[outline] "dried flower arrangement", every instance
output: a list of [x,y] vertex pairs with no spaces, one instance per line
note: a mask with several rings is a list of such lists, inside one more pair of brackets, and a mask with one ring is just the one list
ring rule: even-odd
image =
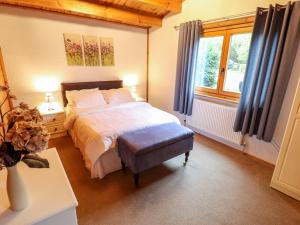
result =
[[35,153],[37,153],[47,148],[49,139],[49,135],[43,123],[42,117],[36,108],[30,109],[27,104],[21,103],[16,107],[6,112],[3,112],[2,107],[7,100],[12,99],[16,99],[16,97],[10,93],[9,86],[0,86],[0,92],[4,92],[6,96],[0,104],[0,120],[1,118],[0,127],[1,130],[0,135],[0,170],[5,167],[14,167],[18,162],[22,161],[32,168],[48,168],[49,164],[47,160],[40,157]]

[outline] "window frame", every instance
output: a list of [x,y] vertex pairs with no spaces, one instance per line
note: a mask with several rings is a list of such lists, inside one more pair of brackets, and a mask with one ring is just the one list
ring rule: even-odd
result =
[[203,32],[201,33],[201,37],[212,37],[223,36],[223,41],[221,57],[219,70],[217,84],[217,88],[215,89],[197,86],[195,88],[195,94],[198,95],[210,96],[211,97],[226,99],[234,101],[238,101],[240,97],[240,93],[228,91],[224,90],[225,80],[227,69],[227,62],[229,54],[231,35],[236,34],[250,33],[253,32],[253,28],[254,22],[255,17],[251,16],[251,17],[242,18],[206,24],[203,25]]

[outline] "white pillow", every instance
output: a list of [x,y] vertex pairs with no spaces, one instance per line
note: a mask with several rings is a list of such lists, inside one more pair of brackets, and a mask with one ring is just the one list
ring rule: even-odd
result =
[[104,98],[108,104],[114,104],[112,105],[119,104],[130,102],[135,102],[135,100],[131,94],[131,92],[126,88],[118,88],[120,89],[116,89],[102,90],[101,91],[104,97]]
[[84,89],[80,90],[66,91],[66,96],[68,101],[68,105],[73,107],[82,108],[98,106],[105,105],[106,103],[100,91],[96,88],[94,89]]

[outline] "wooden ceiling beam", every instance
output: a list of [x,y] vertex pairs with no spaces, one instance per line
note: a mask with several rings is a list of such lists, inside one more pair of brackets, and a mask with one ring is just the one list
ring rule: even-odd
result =
[[172,12],[177,13],[181,12],[182,0],[130,0],[130,1],[147,5],[150,7],[159,8],[159,9],[168,11]]
[[147,28],[152,27],[161,27],[162,19],[157,17],[144,15],[137,13],[124,10],[102,5],[92,2],[80,0],[0,0],[0,4],[16,6],[37,9],[41,10],[61,13],[65,14],[78,16],[119,23],[141,27]]

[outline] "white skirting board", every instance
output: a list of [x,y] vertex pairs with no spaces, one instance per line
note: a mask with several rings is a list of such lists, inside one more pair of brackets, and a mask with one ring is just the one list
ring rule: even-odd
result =
[[245,147],[244,145],[238,144],[225,139],[225,138],[208,133],[207,131],[201,130],[192,126],[188,125],[185,125],[192,130],[197,133],[205,136],[215,140],[219,142],[229,146],[235,149],[242,151],[244,151]]

